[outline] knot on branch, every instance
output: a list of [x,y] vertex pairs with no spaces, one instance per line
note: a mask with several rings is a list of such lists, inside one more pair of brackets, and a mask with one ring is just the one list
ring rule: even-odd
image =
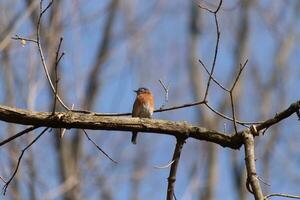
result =
[[172,183],[176,181],[176,177],[174,176],[170,177],[167,178],[167,179],[169,183]]
[[63,121],[64,115],[63,113],[52,113],[49,117],[49,119],[57,121]]
[[188,127],[188,123],[185,121],[183,122],[185,129],[184,134],[181,135],[176,137],[177,141],[182,140],[183,140],[185,144],[186,139],[190,137],[191,132]]

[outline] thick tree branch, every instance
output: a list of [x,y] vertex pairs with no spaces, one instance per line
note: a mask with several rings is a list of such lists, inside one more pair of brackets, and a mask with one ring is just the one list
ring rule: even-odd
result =
[[[98,130],[108,130],[131,131],[135,130],[139,132],[148,132],[171,135],[178,137],[189,135],[189,137],[200,140],[204,140],[218,144],[224,147],[228,147],[234,149],[239,149],[243,144],[243,140],[241,134],[231,135],[233,136],[226,135],[217,131],[209,130],[203,127],[195,126],[189,124],[185,122],[175,122],[163,120],[146,119],[142,119],[126,117],[120,117],[100,116],[92,114],[87,114],[72,112],[56,112],[54,116],[51,112],[34,112],[26,110],[13,108],[0,105],[0,120],[7,122],[25,125],[30,125],[40,127],[42,126],[52,128],[65,128],[69,129],[74,128]],[[258,132],[280,122],[295,113],[299,112],[300,104],[300,100],[288,106],[290,107],[285,110],[276,114],[275,117],[264,121],[256,126],[257,133]],[[18,138],[16,137],[12,139]]]
[[195,126],[189,124],[185,122],[175,122],[163,120],[149,119],[143,119],[127,117],[118,117],[98,116],[87,114],[82,114],[70,112],[56,112],[53,116],[51,112],[33,112],[21,109],[17,109],[0,105],[0,120],[13,123],[43,127],[56,128],[65,128],[69,129],[74,128],[98,130],[108,130],[131,131],[135,130],[139,132],[148,132],[171,135],[178,137],[186,137],[186,135],[195,139],[209,141],[220,145],[224,147],[228,147],[234,149],[239,149],[242,144],[242,140],[241,135],[230,136],[216,131],[209,130],[203,127]]

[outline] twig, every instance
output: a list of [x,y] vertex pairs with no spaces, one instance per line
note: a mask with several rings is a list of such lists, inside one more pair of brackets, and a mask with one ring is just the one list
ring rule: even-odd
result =
[[[254,135],[257,135],[257,132],[253,132],[253,133],[248,130],[247,130],[242,133],[245,151],[245,160],[247,172],[247,180],[246,185],[249,192],[253,193],[254,196],[256,200],[263,200],[264,198],[257,176],[255,162],[254,143]],[[256,128],[252,128],[251,131],[256,130]]]
[[183,146],[185,142],[185,139],[183,138],[177,138],[177,142],[175,147],[173,156],[172,160],[174,161],[171,166],[171,167],[168,179],[167,197],[166,199],[168,200],[172,200],[173,198],[174,192],[174,188],[176,179],[177,169],[179,161]]
[[64,51],[59,57],[59,54],[61,46],[63,39],[61,36],[59,43],[56,53],[55,62],[54,71],[55,69],[55,91],[53,107],[52,113],[54,114],[56,109],[56,102],[58,94],[58,84],[59,80],[58,75],[58,69],[57,71],[58,65],[61,59],[64,55]]
[[216,29],[216,42],[214,54],[213,62],[211,70],[209,74],[209,78],[207,84],[204,99],[204,101],[206,101],[208,96],[208,93],[210,85],[216,64],[216,63],[219,47],[220,33],[218,21],[217,14],[222,4],[222,0],[220,0],[219,4],[216,10],[215,11],[211,11],[208,9],[204,9],[206,10],[212,13],[213,13],[215,21]]
[[173,194],[174,200],[177,200],[175,193],[175,191]]
[[199,4],[198,3],[198,7],[200,7],[200,8],[205,10],[213,14],[216,14],[219,10],[222,4],[222,0],[221,0],[218,5],[218,6],[215,11],[212,10],[206,7],[204,7]]
[[44,56],[43,51],[41,46],[40,33],[40,26],[42,17],[45,12],[50,8],[53,3],[53,0],[52,0],[43,11],[42,7],[42,3],[43,1],[41,0],[40,3],[40,13],[37,24],[36,31],[36,38],[38,49],[40,56],[42,64],[43,67],[49,84],[51,88],[53,93],[56,97],[57,99],[65,109],[69,111],[70,109],[68,108],[57,94],[57,93],[53,84],[49,73],[47,67]]
[[238,73],[232,86],[230,90],[231,91],[233,91],[239,79],[242,72],[246,66],[248,62],[248,58],[242,66],[240,63],[240,68]]
[[232,116],[233,122],[235,133],[236,135],[238,133],[237,128],[237,124],[235,114],[234,102],[233,97],[233,93],[234,92],[230,91],[230,98],[231,106]]
[[205,101],[200,101],[198,102],[192,103],[180,105],[181,106],[176,106],[168,108],[162,109],[158,109],[153,112],[163,112],[173,110],[179,109],[183,108],[190,107],[198,105],[204,104],[207,102]]
[[246,61],[242,66],[240,63],[240,69],[231,88],[229,91],[231,105],[231,109],[232,113],[233,122],[235,133],[236,134],[238,133],[237,128],[235,113],[234,102],[233,96],[233,92],[238,81],[242,72],[246,65],[248,61],[247,59]]
[[272,186],[271,185],[258,176],[257,175],[258,180],[262,182],[264,184],[268,186]]
[[[232,118],[225,115],[221,113],[213,108],[207,103],[204,104],[211,110],[211,111],[220,116],[229,121],[233,121],[233,119]],[[255,122],[247,122],[236,120],[236,124],[237,123],[246,127],[249,128],[247,125],[252,125],[259,124],[263,123],[263,121]]]
[[269,199],[267,198],[276,197],[283,197],[295,199],[300,199],[300,196],[294,195],[285,194],[281,193],[273,193],[275,194],[270,194],[264,197],[265,200]]
[[174,160],[171,161],[165,165],[161,166],[155,166],[153,167],[159,169],[163,169],[167,168],[174,163]]
[[[49,74],[45,60],[45,59],[41,45],[40,32],[40,26],[42,17],[45,12],[52,6],[53,2],[53,0],[50,2],[49,3],[43,11],[42,6],[42,4],[43,0],[40,0],[40,13],[37,24],[36,31],[36,39],[29,39],[21,37],[20,38],[17,34],[16,37],[12,37],[12,39],[17,40],[32,42],[37,44],[39,53],[41,59],[42,65],[44,70],[49,84],[53,93],[64,108],[69,111],[70,110],[61,99],[57,94],[57,92],[51,79]],[[62,54],[57,61],[59,62],[62,57],[63,57],[64,53],[62,53]]]
[[29,42],[37,43],[37,41],[33,39],[23,38],[25,37],[19,37],[18,35],[14,35],[16,36],[11,38],[11,39],[16,40],[23,40]]
[[30,127],[10,137],[1,142],[0,141],[0,146],[1,146],[21,136],[39,127],[40,126],[34,126]]
[[11,177],[10,178],[3,187],[2,192],[4,196],[6,193],[6,191],[11,181],[12,181],[16,174],[18,170],[19,166],[21,162],[21,160],[26,150],[36,142],[49,128],[48,127],[46,128],[31,142],[22,150],[20,155],[18,159],[17,165]]
[[90,142],[95,145],[98,150],[105,155],[108,159],[112,161],[113,163],[118,164],[118,162],[114,160],[103,150],[102,149],[101,147],[100,147],[92,140],[84,129],[81,129],[84,131],[85,135]]
[[[211,75],[211,79],[222,89],[227,92],[229,92],[229,89],[228,89],[222,85],[219,81],[215,79],[213,75]],[[198,60],[203,68],[204,68],[208,75],[210,75],[210,72],[209,71],[203,62],[204,61],[201,61],[200,59]]]
[[[73,109],[70,111],[78,113],[89,114],[97,116],[128,116],[132,114],[131,112],[125,113],[97,113],[86,110],[76,110]],[[207,102],[203,101],[199,101],[197,102],[175,106],[167,108],[154,110],[154,112],[162,112],[174,110],[183,108],[190,107],[198,105],[204,104]]]
[[166,87],[163,82],[159,79],[159,82],[162,86],[165,92],[165,101],[160,108],[161,110],[164,106],[165,108],[165,104],[166,105],[168,101],[169,91],[169,87]]
[[7,182],[0,176],[0,180],[4,182],[5,183]]
[[272,118],[262,122],[257,125],[256,128],[259,131],[266,129],[275,124],[276,124],[281,121],[287,118],[293,114],[298,112],[300,108],[300,101],[298,101],[292,104],[285,110],[279,113],[275,113],[277,114]]

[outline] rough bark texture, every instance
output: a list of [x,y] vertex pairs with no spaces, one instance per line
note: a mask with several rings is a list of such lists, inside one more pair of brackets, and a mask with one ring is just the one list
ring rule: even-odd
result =
[[89,114],[82,114],[70,112],[56,112],[54,116],[49,112],[33,112],[21,109],[17,109],[4,106],[0,106],[0,120],[8,122],[21,124],[25,125],[42,126],[54,128],[66,128],[68,129],[75,128],[97,130],[111,130],[130,131],[135,130],[139,132],[148,132],[172,135],[178,137],[183,137],[188,136],[195,139],[201,140],[210,141],[225,147],[229,147],[233,149],[239,149],[242,144],[242,137],[239,135],[229,136],[213,130],[209,130],[203,127],[191,125],[185,122],[175,122],[163,120],[145,119],[126,117],[117,117],[97,116]]
[[255,162],[254,143],[254,137],[249,131],[245,131],[243,134],[244,141],[245,145],[245,159],[248,177],[247,180],[251,186],[252,192],[256,200],[263,200],[264,198],[263,193],[262,193],[258,178],[257,178]]

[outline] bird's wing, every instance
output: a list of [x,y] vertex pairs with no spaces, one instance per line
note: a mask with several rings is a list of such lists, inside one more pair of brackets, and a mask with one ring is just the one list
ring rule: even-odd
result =
[[132,117],[138,117],[141,109],[141,105],[139,104],[141,104],[138,99],[136,99],[133,106],[132,113]]

